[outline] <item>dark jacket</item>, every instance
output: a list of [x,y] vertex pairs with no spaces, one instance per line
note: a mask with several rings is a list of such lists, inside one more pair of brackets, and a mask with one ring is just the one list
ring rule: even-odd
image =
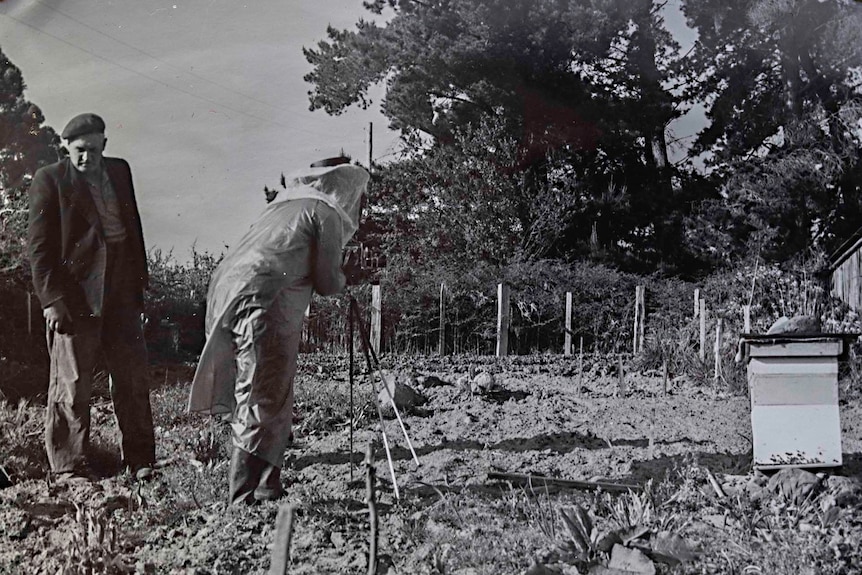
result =
[[[104,301],[104,285],[106,261],[106,245],[100,218],[84,177],[67,158],[56,163],[43,167],[36,172],[29,191],[29,216],[28,245],[33,284],[43,309],[62,298],[73,315],[101,315]],[[135,198],[130,168],[126,160],[103,157],[111,183],[116,194],[127,235],[126,261],[132,277],[128,283],[133,286],[143,311],[143,291],[148,285],[147,262],[140,217]]]

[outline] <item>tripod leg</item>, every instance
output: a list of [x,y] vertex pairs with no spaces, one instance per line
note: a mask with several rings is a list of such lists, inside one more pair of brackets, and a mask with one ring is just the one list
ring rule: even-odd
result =
[[354,423],[354,328],[352,306],[348,305],[348,337],[349,359],[349,450],[349,458],[350,480],[352,484],[353,478],[353,462],[354,440],[354,431],[353,427]]
[[[417,466],[421,465],[408,434],[387,382],[381,370],[379,362],[373,349],[370,345],[368,335],[360,313],[358,303],[355,299],[351,297],[351,306],[358,322],[363,350],[368,366],[369,374],[373,371],[375,367],[384,389],[388,396],[397,420],[408,445],[410,451]],[[372,367],[372,359],[373,357],[374,367]]]

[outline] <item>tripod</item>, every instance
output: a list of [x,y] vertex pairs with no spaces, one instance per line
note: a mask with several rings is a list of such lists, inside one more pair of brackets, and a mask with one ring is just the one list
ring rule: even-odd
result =
[[416,465],[419,466],[419,461],[398,409],[393,395],[394,389],[390,392],[390,387],[381,369],[377,354],[370,344],[370,340],[358,302],[352,294],[348,294],[348,331],[349,365],[350,409],[349,448],[350,481],[353,482],[354,416],[354,322],[358,325],[362,349],[366,362],[368,372],[372,377],[372,388],[374,392],[374,402],[380,423],[381,433],[394,489],[396,499],[400,499],[389,443],[385,430],[384,421],[379,399],[379,393],[372,374],[376,372],[391,404],[396,417]]

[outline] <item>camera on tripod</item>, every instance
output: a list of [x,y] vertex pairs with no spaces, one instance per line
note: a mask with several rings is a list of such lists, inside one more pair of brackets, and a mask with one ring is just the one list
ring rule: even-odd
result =
[[385,256],[375,249],[361,242],[351,242],[343,249],[342,262],[342,267],[347,278],[348,285],[356,285],[364,282],[369,279],[379,270],[385,268],[386,264]]

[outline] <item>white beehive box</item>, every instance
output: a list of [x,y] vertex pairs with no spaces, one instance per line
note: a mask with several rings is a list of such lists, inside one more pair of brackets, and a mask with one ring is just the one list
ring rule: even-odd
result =
[[821,337],[799,338],[776,336],[769,339],[747,340],[748,352],[748,380],[750,388],[753,450],[753,466],[758,469],[773,469],[789,467],[834,467],[842,465],[841,432],[838,399],[838,356],[842,354],[844,342],[840,337]]

